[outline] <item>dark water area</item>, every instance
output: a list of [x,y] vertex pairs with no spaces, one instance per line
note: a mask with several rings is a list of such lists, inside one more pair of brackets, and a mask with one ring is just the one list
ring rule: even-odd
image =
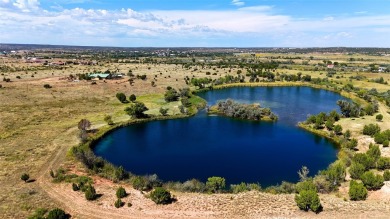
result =
[[258,182],[263,186],[275,185],[285,181],[296,182],[298,178],[297,171],[303,166],[307,166],[310,170],[310,175],[313,175],[337,159],[337,148],[333,143],[322,137],[314,135],[297,127],[297,123],[306,119],[308,114],[315,114],[338,109],[336,101],[344,98],[334,92],[306,87],[239,87],[205,92],[198,95],[207,100],[209,105],[213,105],[219,100],[230,98],[242,103],[260,103],[262,107],[269,107],[280,119],[276,122],[259,122],[247,121],[218,116],[209,116],[203,111],[191,118],[151,122],[133,125],[116,130],[99,141],[94,149],[95,154],[102,157],[115,165],[121,165],[127,170],[137,175],[156,174],[164,181],[184,181],[195,178],[205,182],[209,176],[218,176],[225,177],[228,184],[234,184],[242,182]]

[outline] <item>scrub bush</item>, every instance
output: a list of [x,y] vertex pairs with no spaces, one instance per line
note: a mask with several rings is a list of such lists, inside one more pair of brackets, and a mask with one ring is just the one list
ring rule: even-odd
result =
[[364,200],[367,198],[367,194],[368,194],[367,190],[362,183],[359,183],[353,180],[350,183],[349,191],[349,195],[350,199],[351,200],[355,201]]
[[150,197],[156,204],[168,204],[172,202],[172,198],[170,192],[165,189],[161,187],[157,187],[151,192]]

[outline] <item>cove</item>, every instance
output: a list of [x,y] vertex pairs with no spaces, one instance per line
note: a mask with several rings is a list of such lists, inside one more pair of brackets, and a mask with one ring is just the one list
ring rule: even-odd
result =
[[310,175],[314,175],[320,170],[324,169],[337,159],[337,147],[333,143],[322,137],[314,135],[297,127],[297,123],[306,119],[308,114],[315,114],[339,109],[335,101],[344,98],[338,94],[330,91],[305,87],[238,87],[225,89],[208,91],[196,94],[208,101],[208,105],[213,105],[219,100],[230,98],[243,103],[260,103],[262,107],[269,107],[280,119],[276,122],[257,122],[234,119],[221,116],[209,116],[204,110],[192,117],[183,119],[156,121],[131,125],[114,131],[98,141],[94,148],[95,155],[102,157],[115,165],[121,165],[127,170],[137,175],[156,174],[164,181],[184,181],[195,178],[205,182],[209,176],[220,176],[225,178],[228,184],[236,184],[242,182],[257,182],[264,186],[279,184],[283,181],[297,182],[298,178],[297,171],[303,166],[307,166],[310,170]]

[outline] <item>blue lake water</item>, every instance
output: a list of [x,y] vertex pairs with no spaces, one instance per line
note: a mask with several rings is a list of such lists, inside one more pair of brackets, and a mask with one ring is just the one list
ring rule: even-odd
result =
[[344,98],[334,92],[306,87],[239,87],[205,92],[198,95],[207,100],[209,105],[213,105],[219,100],[230,98],[239,102],[250,103],[260,103],[262,107],[268,107],[279,116],[278,122],[258,122],[246,121],[219,116],[209,116],[203,111],[191,118],[150,122],[133,125],[116,130],[99,141],[94,149],[95,154],[104,158],[115,165],[121,165],[127,170],[137,175],[156,174],[164,181],[184,181],[195,178],[205,182],[209,176],[224,176],[229,184],[234,184],[242,182],[258,182],[263,186],[275,185],[284,181],[296,182],[298,178],[297,171],[303,166],[307,166],[310,170],[310,175],[313,175],[337,159],[337,148],[333,143],[322,137],[316,136],[297,127],[297,123],[306,119],[308,114],[315,114],[338,109],[336,101]]

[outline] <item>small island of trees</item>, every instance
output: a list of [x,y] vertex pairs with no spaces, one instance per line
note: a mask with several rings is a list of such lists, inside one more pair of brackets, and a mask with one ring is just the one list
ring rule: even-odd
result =
[[224,101],[220,101],[215,105],[209,108],[209,114],[218,114],[230,117],[248,120],[261,121],[275,121],[279,118],[268,108],[263,108],[258,104],[248,104],[238,103],[230,99]]

